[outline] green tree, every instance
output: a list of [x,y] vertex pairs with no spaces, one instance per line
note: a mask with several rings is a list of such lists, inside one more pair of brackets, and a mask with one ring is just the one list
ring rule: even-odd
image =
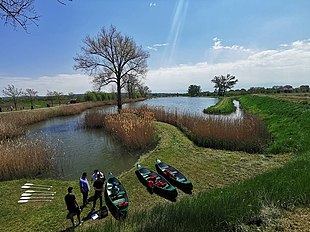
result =
[[210,81],[214,83],[215,92],[217,92],[219,96],[224,96],[227,90],[233,88],[234,86],[238,81],[235,76],[228,74],[226,76],[220,75],[221,76],[216,76]]
[[84,47],[82,47],[82,54],[78,54],[74,59],[77,63],[74,67],[75,70],[81,69],[86,73],[94,77],[93,81],[99,91],[104,85],[116,84],[118,110],[122,108],[121,91],[126,85],[128,82],[128,76],[134,76],[141,79],[147,72],[147,65],[146,61],[149,56],[149,54],[140,47],[136,45],[135,41],[133,39],[118,32],[114,26],[111,26],[108,31],[103,27],[101,31],[95,38],[86,37],[84,41]]
[[201,87],[197,85],[190,85],[188,88],[188,93],[191,97],[195,97],[200,95],[201,91]]

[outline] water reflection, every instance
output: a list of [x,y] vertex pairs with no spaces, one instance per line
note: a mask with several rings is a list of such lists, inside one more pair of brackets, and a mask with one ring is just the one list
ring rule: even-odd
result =
[[91,174],[95,168],[97,168],[106,172],[111,171],[116,175],[132,167],[138,158],[138,155],[130,153],[123,148],[120,143],[107,134],[103,130],[95,129],[83,129],[80,125],[85,114],[61,118],[56,118],[36,124],[29,129],[27,136],[31,138],[42,138],[51,149],[55,150],[54,157],[57,171],[61,178],[68,179],[76,179],[85,171]]
[[[116,175],[131,168],[138,159],[138,154],[130,153],[117,141],[100,129],[85,129],[81,127],[82,121],[86,112],[79,115],[57,118],[53,118],[43,122],[38,123],[30,127],[27,136],[30,138],[40,138],[48,144],[54,152],[54,158],[57,171],[61,178],[68,179],[77,179],[85,171],[91,174],[96,167],[105,172],[111,171]],[[222,116],[208,115],[202,112],[204,109],[217,103],[220,99],[214,98],[169,97],[171,98],[156,98],[147,100],[143,102],[124,104],[124,108],[129,107],[136,107],[145,104],[152,106],[162,106],[167,110],[175,110],[179,113],[188,113],[205,117],[223,117],[227,119],[241,118],[243,114],[236,100],[237,111],[229,115]],[[117,106],[106,106],[99,108],[100,111],[108,113],[117,111]]]

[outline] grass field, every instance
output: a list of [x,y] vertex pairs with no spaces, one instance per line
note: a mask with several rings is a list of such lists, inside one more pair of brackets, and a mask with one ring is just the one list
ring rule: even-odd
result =
[[234,99],[232,98],[221,98],[219,102],[216,105],[212,106],[211,106],[203,110],[204,113],[213,114],[228,114],[233,112],[237,109],[236,108],[233,102]]

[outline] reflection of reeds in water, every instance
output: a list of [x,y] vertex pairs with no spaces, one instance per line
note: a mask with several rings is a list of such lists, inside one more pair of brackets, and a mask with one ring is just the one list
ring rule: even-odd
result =
[[154,142],[153,113],[146,111],[139,111],[131,109],[125,109],[118,113],[103,114],[97,111],[88,112],[85,116],[84,123],[86,128],[98,128],[102,127],[108,132],[119,139],[125,146],[131,149],[142,149],[147,147]]
[[20,178],[42,176],[51,169],[52,164],[51,157],[51,153],[48,147],[43,144],[40,140],[31,141],[24,138],[17,138],[19,139],[0,141],[0,180],[7,180],[11,179]]
[[20,135],[24,134],[26,126],[38,122],[45,120],[49,118],[60,116],[64,116],[77,114],[87,109],[108,104],[112,104],[112,101],[106,101],[104,102],[90,102],[80,103],[72,105],[65,105],[58,107],[47,108],[41,109],[21,111],[16,111],[5,113],[0,113],[0,139],[12,138]]

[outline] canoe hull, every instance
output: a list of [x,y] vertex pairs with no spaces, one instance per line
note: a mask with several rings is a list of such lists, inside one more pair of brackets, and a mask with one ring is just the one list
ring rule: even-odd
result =
[[[191,192],[193,188],[193,186],[191,182],[189,181],[187,177],[186,177],[179,171],[173,167],[169,165],[162,162],[161,163],[165,165],[161,165],[160,163],[156,163],[155,166],[158,173],[164,177],[172,184],[178,188],[185,192]],[[170,170],[176,172],[176,175],[182,179],[185,179],[185,182],[177,181],[178,178],[173,178],[165,173],[163,168],[161,167],[164,166],[168,168]]]
[[[111,174],[109,174],[105,187],[104,195],[106,203],[112,215],[117,219],[125,219],[127,216],[129,205],[129,201],[127,193],[124,187],[120,181],[115,177]],[[116,182],[119,189],[118,193],[116,194],[112,194],[111,190],[110,190],[112,183],[112,182]],[[125,202],[126,204],[123,203]]]
[[[176,198],[178,194],[177,191],[169,181],[164,178],[164,177],[157,173],[145,168],[143,168],[143,171],[147,170],[149,172],[147,175],[147,176],[142,173],[139,169],[135,171],[135,173],[142,184],[146,186],[149,192],[153,192],[166,198],[170,199],[174,199]],[[156,184],[152,187],[150,187],[149,182],[147,178],[151,176],[156,176],[156,179],[162,182],[163,183],[167,183],[167,185],[163,187],[157,186]]]

